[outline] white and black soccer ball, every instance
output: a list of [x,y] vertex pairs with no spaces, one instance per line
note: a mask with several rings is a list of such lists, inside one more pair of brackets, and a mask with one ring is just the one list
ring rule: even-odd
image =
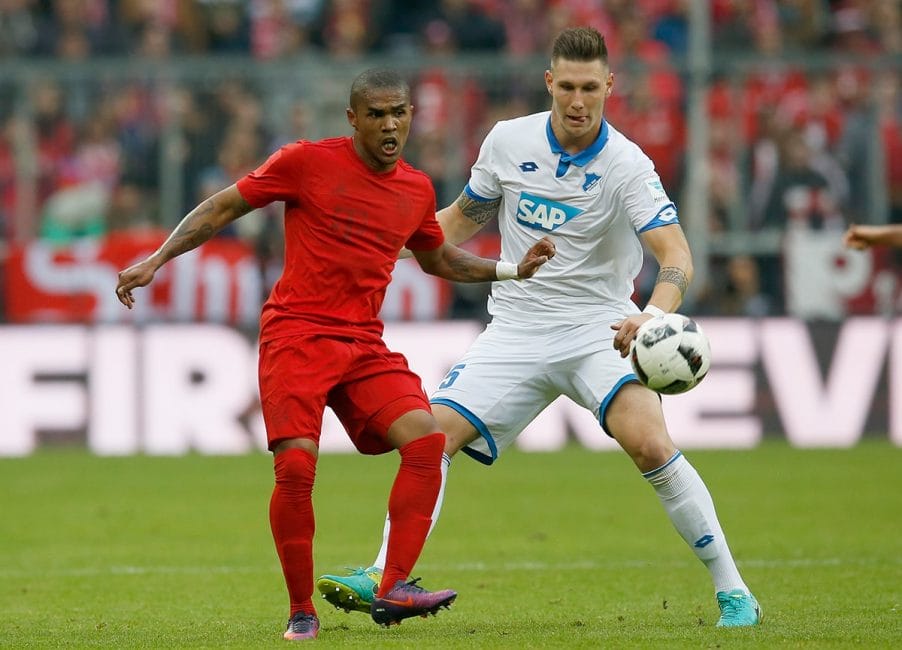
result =
[[639,328],[631,347],[631,363],[640,382],[654,391],[664,394],[677,394],[685,392],[697,385],[705,376],[709,370],[711,358],[710,344],[702,329],[694,320],[678,313],[668,313],[648,320]]

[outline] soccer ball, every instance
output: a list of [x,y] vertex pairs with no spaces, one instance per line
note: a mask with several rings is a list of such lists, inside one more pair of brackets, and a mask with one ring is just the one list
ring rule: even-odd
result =
[[694,320],[677,313],[668,313],[646,321],[638,330],[635,338],[631,345],[631,363],[640,382],[654,391],[664,394],[677,394],[685,392],[697,385],[709,371],[711,354],[709,341],[700,327]]

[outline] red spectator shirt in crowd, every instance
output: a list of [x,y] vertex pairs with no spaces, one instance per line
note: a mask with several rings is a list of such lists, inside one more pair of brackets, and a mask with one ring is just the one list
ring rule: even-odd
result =
[[685,149],[685,123],[680,110],[673,104],[650,102],[640,106],[632,105],[628,102],[613,102],[613,108],[605,111],[610,117],[610,123],[637,144],[653,162],[666,191],[672,196],[679,192],[678,186]]
[[390,172],[378,173],[369,168],[357,154],[350,136],[313,142],[302,141],[282,147],[257,169],[236,182],[238,190],[250,206],[257,208],[274,201],[285,201],[285,259],[283,271],[262,310],[260,341],[298,334],[324,334],[365,341],[380,339],[384,326],[378,315],[400,249],[431,250],[443,245],[444,235],[435,217],[435,195],[429,176],[400,160]]

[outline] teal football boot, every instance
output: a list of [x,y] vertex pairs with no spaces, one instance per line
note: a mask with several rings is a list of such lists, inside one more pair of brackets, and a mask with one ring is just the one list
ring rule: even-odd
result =
[[757,625],[761,623],[763,616],[760,606],[754,596],[739,589],[735,589],[728,592],[718,592],[716,596],[721,613],[720,618],[717,623],[716,627],[743,627]]
[[376,567],[351,569],[350,574],[344,576],[332,575],[323,575],[316,582],[316,587],[326,601],[338,608],[348,612],[357,611],[369,614],[375,593],[382,578],[382,571]]

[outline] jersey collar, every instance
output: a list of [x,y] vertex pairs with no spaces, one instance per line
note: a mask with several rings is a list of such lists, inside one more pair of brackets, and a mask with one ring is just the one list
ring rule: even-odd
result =
[[602,119],[600,131],[595,141],[587,148],[574,154],[567,153],[557,139],[551,126],[551,115],[546,122],[546,133],[552,153],[561,155],[555,177],[562,177],[569,168],[570,164],[583,167],[596,157],[606,144],[609,136],[609,129],[606,120]]

